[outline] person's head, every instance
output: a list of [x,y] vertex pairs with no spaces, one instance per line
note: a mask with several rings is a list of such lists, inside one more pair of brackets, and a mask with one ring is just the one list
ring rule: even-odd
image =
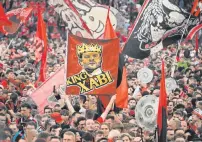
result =
[[62,109],[60,113],[63,120],[66,122],[69,120],[69,111],[65,109]]
[[61,107],[60,104],[56,104],[53,109],[54,112],[60,112],[61,111]]
[[50,127],[50,131],[53,136],[59,136],[60,132],[62,129],[60,126],[56,124],[57,125],[54,125]]
[[105,123],[109,124],[110,127],[113,123],[115,118],[114,117],[114,116],[109,114],[109,116],[108,114],[105,120]]
[[124,142],[131,142],[132,139],[130,135],[126,133],[122,133],[124,134],[120,134],[122,135],[120,136],[123,141]]
[[100,130],[100,123],[97,121],[93,121],[95,122],[94,127],[95,132],[96,131]]
[[124,127],[122,123],[113,123],[112,128],[114,130],[118,130],[119,132],[123,132]]
[[178,110],[176,110],[173,115],[173,117],[178,119],[182,121],[184,119],[183,116],[184,115],[182,111]]
[[94,130],[94,120],[92,119],[87,119],[86,122],[86,131],[91,132],[95,131]]
[[117,130],[112,130],[109,132],[108,139],[113,139],[114,140],[118,138],[121,134],[121,132]]
[[47,132],[41,132],[40,134],[39,132],[38,139],[43,139],[47,142],[50,142],[51,135]]
[[174,102],[173,101],[169,101],[168,104],[168,108],[167,106],[168,112],[170,115],[173,111],[174,106]]
[[167,140],[169,141],[173,141],[174,140],[175,132],[173,129],[167,129]]
[[78,112],[74,112],[72,115],[72,121],[75,125],[77,121],[77,119],[82,115]]
[[4,142],[9,141],[11,140],[8,134],[7,134],[2,130],[0,130],[0,141],[3,141],[1,142],[6,141]]
[[174,142],[186,142],[185,136],[183,135],[175,135]]
[[107,123],[103,123],[101,126],[101,130],[104,132],[104,136],[107,137],[109,133],[110,129],[110,127]]
[[6,126],[8,124],[8,120],[7,119],[6,114],[0,113],[0,122]]
[[26,103],[22,104],[20,108],[21,108],[21,115],[24,117],[30,117],[31,116],[31,112],[32,108],[31,110],[31,105],[27,104],[29,103]]
[[27,123],[26,121],[25,128],[23,129],[28,130],[34,130],[35,129],[36,130],[37,129],[37,125],[36,122],[32,121],[28,121]]
[[41,122],[41,124],[44,128],[45,126],[45,122],[51,117],[47,114],[43,114],[45,115],[42,115]]
[[65,132],[63,135],[62,142],[76,142],[76,137],[74,133],[69,131]]
[[175,130],[175,135],[184,135],[185,133],[184,129],[183,128],[179,128]]
[[77,55],[79,59],[79,62],[82,67],[87,70],[94,70],[100,67],[101,67],[102,59],[102,47],[100,45],[96,44],[95,45],[91,44],[91,45],[84,44],[82,45],[78,45],[77,48]]
[[179,119],[171,119],[168,123],[168,128],[175,130],[181,127],[181,123]]
[[134,138],[133,141],[134,142],[142,142],[142,138],[138,136]]
[[16,102],[18,98],[18,94],[16,93],[12,93],[10,97],[11,101],[15,103]]
[[172,141],[174,140],[174,134],[175,134],[173,129],[167,129],[167,140]]
[[130,98],[128,102],[129,108],[132,108],[136,106],[136,102],[135,98],[131,98],[131,100]]
[[99,130],[100,131],[96,131],[95,136],[95,142],[96,142],[100,139],[104,137],[104,132]]
[[49,107],[49,106],[45,106],[47,107],[44,107],[44,114],[50,115],[52,112],[52,108]]
[[185,132],[188,128],[188,126],[186,121],[181,121],[181,127]]
[[5,128],[3,129],[5,133],[11,137],[12,137],[13,133],[13,131],[9,128]]
[[9,125],[9,128],[14,132],[12,133],[16,133],[18,130],[17,126],[15,122],[11,122]]
[[77,120],[77,124],[76,122],[77,128],[79,130],[83,130],[81,131],[85,130],[86,122],[86,118],[81,116],[81,118],[80,116]]
[[53,135],[50,139],[50,142],[61,142],[60,139],[60,137],[54,136]]
[[86,132],[82,137],[82,142],[94,142],[94,138],[92,134],[93,133]]

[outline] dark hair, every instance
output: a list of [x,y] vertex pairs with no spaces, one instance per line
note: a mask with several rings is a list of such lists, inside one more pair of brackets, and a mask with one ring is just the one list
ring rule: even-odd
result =
[[75,122],[76,126],[77,128],[80,122],[81,121],[86,120],[86,118],[81,116],[81,117],[78,118],[76,124]]
[[85,95],[80,95],[80,100],[82,100],[82,103],[85,103],[86,101],[87,100]]
[[50,139],[50,140],[55,139],[61,140],[60,139],[60,137],[54,136],[53,135]]
[[114,116],[109,114],[108,116],[107,114],[106,120],[109,119],[115,120],[113,119],[115,119]]
[[26,126],[31,125],[32,127],[33,125],[36,130],[37,128],[37,124],[33,121],[28,121],[27,123],[26,121]]
[[38,138],[45,139],[45,140],[51,135],[49,133],[45,132],[41,132],[38,136]]
[[12,128],[11,130],[9,127],[8,127],[7,127],[3,129],[5,133],[5,131],[8,131],[12,136],[13,134]]
[[52,108],[48,107],[50,106],[45,106],[44,109],[44,113],[46,109],[50,109],[52,112]]
[[27,103],[23,103],[21,106],[21,108],[26,108],[31,110],[31,105],[30,105]]
[[94,141],[94,138],[92,134],[88,132],[87,132],[83,135],[82,140],[83,142],[83,140],[86,141]]
[[108,139],[106,138],[102,138],[97,141],[98,142],[102,142],[103,141],[108,142]]
[[69,116],[69,111],[65,109],[62,109],[60,112],[61,115],[65,116]]
[[4,131],[0,130],[0,140],[5,140],[9,137]]
[[34,141],[37,142],[45,142],[47,141],[42,138],[38,138]]
[[60,128],[60,125],[56,124],[57,125],[52,125],[50,128],[50,132],[52,129],[56,129]]
[[12,93],[10,97],[11,100],[15,103],[16,102],[18,98],[18,94],[16,93]]

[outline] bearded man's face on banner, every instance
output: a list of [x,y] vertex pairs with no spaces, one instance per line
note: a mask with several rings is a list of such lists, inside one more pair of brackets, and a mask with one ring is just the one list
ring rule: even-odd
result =
[[84,69],[87,69],[94,70],[100,67],[101,67],[102,58],[100,53],[96,52],[86,52],[85,54],[84,52],[80,61],[82,66],[83,66]]

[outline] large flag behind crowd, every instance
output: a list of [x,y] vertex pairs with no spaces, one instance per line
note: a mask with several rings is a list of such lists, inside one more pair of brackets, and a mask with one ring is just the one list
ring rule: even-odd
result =
[[[196,19],[197,18],[193,16],[192,15],[190,19],[189,16],[191,12],[192,4],[193,0],[184,1],[184,9],[181,8],[175,1],[161,0],[145,0],[141,10],[138,15],[134,24],[133,30],[130,34],[129,38],[123,50],[123,53],[128,55],[129,56],[134,58],[143,59],[147,57],[151,54],[155,53],[161,50],[162,48],[174,43],[175,43],[180,39],[182,34],[184,30],[184,28],[186,28],[185,33],[186,36],[188,32],[192,27],[194,27],[200,21]],[[187,20],[189,20],[188,24]]]
[[101,95],[106,94],[111,95],[115,94],[116,90],[118,70],[119,52],[119,42],[118,38],[107,40],[89,39],[83,38],[70,34],[69,33],[68,47],[67,70],[67,79],[66,83],[67,87],[66,94],[76,94],[74,95],[83,94],[92,94]]
[[[55,11],[60,15],[62,20],[67,24],[67,28],[72,34],[83,37],[88,38],[92,38],[96,39],[98,38],[102,38],[104,33],[106,20],[108,11],[108,6],[104,5],[101,5],[95,2],[94,0],[72,1],[73,7],[69,1],[70,0],[48,0],[49,5],[54,7]],[[128,30],[124,28],[125,23],[126,19],[119,13],[119,11],[112,7],[111,6],[109,13],[110,20],[113,27],[117,30],[122,29],[122,35],[124,30],[126,34]],[[90,35],[89,32],[86,27],[88,27],[91,33]],[[84,27],[83,21],[87,24]]]

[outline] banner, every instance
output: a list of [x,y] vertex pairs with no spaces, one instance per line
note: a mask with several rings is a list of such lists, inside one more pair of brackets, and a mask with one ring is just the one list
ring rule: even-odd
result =
[[66,76],[67,77],[66,84],[66,93],[70,95],[89,94],[104,95],[102,94],[108,95],[112,95],[116,93],[116,89],[118,72],[119,50],[119,42],[118,38],[110,40],[104,40],[88,39],[79,37],[69,34],[68,45],[67,71]]
[[134,23],[133,29],[123,50],[123,54],[127,55],[134,58],[141,59],[147,58],[151,54],[153,54],[157,52],[171,44],[177,43],[178,39],[179,41],[185,29],[184,37],[186,36],[191,29],[199,23],[199,21],[196,17],[192,16],[189,18],[192,2],[184,0],[185,6],[186,7],[182,8],[177,4],[173,1],[165,0],[145,0],[141,10],[138,15]]

